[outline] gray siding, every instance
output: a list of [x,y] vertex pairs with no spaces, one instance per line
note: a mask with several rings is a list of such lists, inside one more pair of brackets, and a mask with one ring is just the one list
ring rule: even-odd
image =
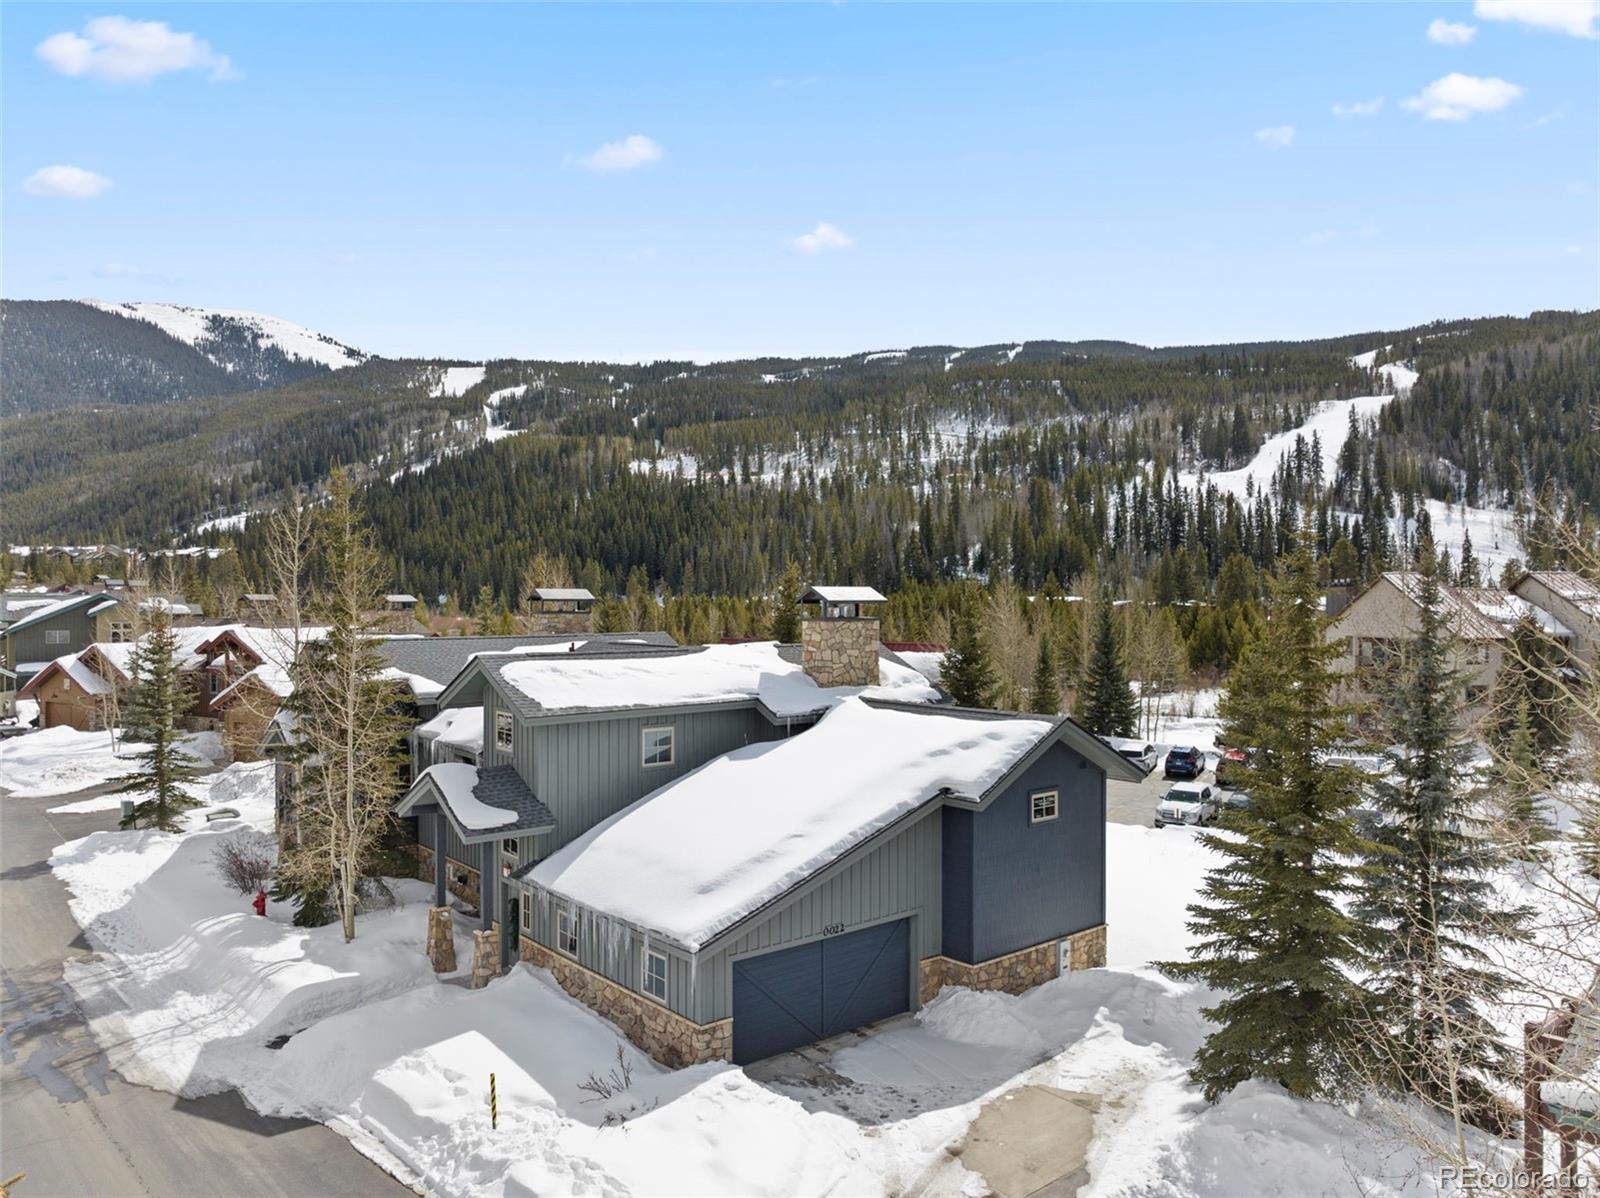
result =
[[[663,785],[718,756],[748,744],[780,738],[784,733],[753,710],[744,709],[562,722],[532,722],[519,731],[518,771],[555,816],[557,829],[541,849],[547,854],[571,841],[605,819]],[[646,768],[641,761],[641,730],[670,724],[675,730],[673,764]],[[526,740],[528,747],[524,755],[520,742]]]
[[[61,656],[80,651],[95,640],[95,619],[87,616],[87,605],[16,632],[5,634],[8,669],[16,670],[22,663],[47,663]],[[46,633],[65,630],[67,634],[67,642],[60,644],[46,644]]]
[[[1055,744],[986,808],[979,811],[945,808],[944,910],[946,955],[975,964],[1105,922],[1105,776],[1101,770],[1064,745]],[[1030,794],[1047,788],[1060,791],[1059,818],[1039,823],[1030,822]]]
[[[700,1023],[727,1017],[732,1014],[732,963],[738,958],[817,939],[837,931],[854,931],[871,924],[909,916],[912,960],[939,955],[942,950],[941,889],[941,810],[937,807],[857,858],[823,873],[817,881],[797,889],[727,942],[704,954],[699,967],[696,1018]],[[912,987],[916,982],[916,968],[910,970]]]

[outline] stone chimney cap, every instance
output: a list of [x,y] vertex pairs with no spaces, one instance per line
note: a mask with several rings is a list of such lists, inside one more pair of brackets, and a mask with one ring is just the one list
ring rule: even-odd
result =
[[874,588],[865,586],[840,586],[814,585],[806,592],[801,601],[808,603],[850,604],[871,603],[886,603],[888,599]]

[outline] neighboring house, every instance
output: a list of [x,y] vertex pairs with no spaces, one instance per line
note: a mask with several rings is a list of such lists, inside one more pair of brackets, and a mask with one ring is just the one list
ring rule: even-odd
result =
[[801,646],[762,642],[676,648],[634,642],[476,655],[438,696],[437,713],[413,737],[424,767],[396,811],[417,818],[420,862],[442,908],[447,890],[479,907],[480,951],[548,966],[568,991],[614,1020],[645,1050],[671,1065],[709,1059],[753,1060],[920,1005],[947,983],[1016,990],[1104,959],[1104,787],[1107,776],[1137,781],[1135,770],[1072,721],[950,709],[941,691],[878,642],[878,620],[856,616],[866,598],[837,600],[828,618],[804,621]]
[[[1464,675],[1464,716],[1470,722],[1485,716],[1489,709],[1493,688],[1505,661],[1511,636],[1521,619],[1531,619],[1559,645],[1571,652],[1575,643],[1573,630],[1546,608],[1515,593],[1497,588],[1467,588],[1441,584],[1443,609],[1455,642],[1450,666]],[[1374,681],[1418,630],[1421,576],[1413,572],[1386,572],[1355,596],[1326,630],[1327,639],[1340,645],[1342,652],[1332,667],[1346,677],[1335,695],[1339,702],[1357,702],[1374,697]]]
[[[175,661],[192,688],[192,704],[184,723],[191,731],[218,730],[230,755],[241,761],[255,758],[267,721],[288,691],[288,666],[293,655],[292,635],[287,631],[234,625],[176,627]],[[100,729],[117,716],[132,680],[133,641],[98,642],[49,662],[24,685],[18,696],[40,703],[39,727],[71,726],[83,730]],[[311,629],[303,635],[320,635],[321,629]]]
[[585,633],[591,630],[595,597],[588,589],[574,588],[538,587],[530,591],[528,624],[531,632],[538,634]]
[[931,682],[937,685],[942,682],[942,664],[949,647],[945,644],[930,642],[884,642],[884,646],[921,673]]
[[1573,633],[1571,650],[1574,657],[1591,668],[1600,667],[1600,585],[1570,571],[1527,571],[1510,588],[1513,594],[1549,613]]
[[0,632],[4,650],[4,666],[18,675],[19,683],[25,684],[56,658],[79,652],[98,641],[117,641],[131,638],[134,624],[131,613],[120,596],[103,592],[79,592],[51,597],[51,602],[33,603]]

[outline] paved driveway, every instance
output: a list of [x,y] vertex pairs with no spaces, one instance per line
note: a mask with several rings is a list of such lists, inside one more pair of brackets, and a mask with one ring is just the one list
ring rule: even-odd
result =
[[0,1108],[0,1178],[23,1172],[28,1176],[12,1190],[13,1198],[172,1196],[238,1196],[409,1195],[410,1191],[352,1149],[347,1141],[317,1123],[257,1116],[232,1092],[191,1101],[126,1083],[109,1070],[62,981],[62,961],[91,952],[67,908],[65,890],[48,869],[48,856],[55,845],[116,824],[116,812],[50,816],[45,809],[84,798],[94,791],[45,799],[0,798]]
[[[1164,778],[1161,765],[1158,760],[1157,768],[1140,783],[1107,781],[1107,822],[1152,826],[1156,805],[1173,782]],[[1198,780],[1215,786],[1215,769],[1208,768]]]

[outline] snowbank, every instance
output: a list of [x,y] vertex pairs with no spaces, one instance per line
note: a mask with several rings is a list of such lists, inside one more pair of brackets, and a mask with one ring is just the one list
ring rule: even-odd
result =
[[977,720],[941,714],[877,709],[850,698],[801,736],[737,749],[668,784],[581,835],[536,867],[530,881],[546,890],[590,908],[654,930],[693,950],[880,830],[946,790],[977,799],[1051,730],[1052,722],[1038,718]]
[[433,981],[423,944],[429,888],[415,881],[396,882],[398,896],[411,904],[360,916],[357,941],[346,946],[339,927],[294,928],[291,909],[274,903],[263,919],[215,873],[214,850],[220,838],[253,830],[264,837],[273,820],[273,767],[269,762],[225,769],[205,790],[207,804],[234,807],[241,817],[205,824],[197,811],[188,833],[102,832],[57,847],[50,866],[68,890],[70,910],[99,956],[68,961],[63,975],[113,1068],[132,1081],[190,1097],[238,1086],[271,1062],[267,1042],[343,1010]]
[[[49,797],[107,784],[140,768],[133,756],[148,747],[138,742],[118,741],[114,747],[110,731],[85,732],[62,726],[37,731],[0,741],[0,788],[19,798]],[[222,752],[219,738],[214,732],[185,737],[180,747],[197,760],[216,759]]]

